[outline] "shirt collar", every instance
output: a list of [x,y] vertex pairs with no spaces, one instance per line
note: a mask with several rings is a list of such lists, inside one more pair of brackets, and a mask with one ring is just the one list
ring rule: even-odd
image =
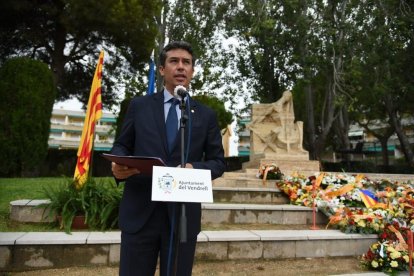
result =
[[163,94],[164,92],[164,103],[168,102],[172,97],[173,99],[173,97],[164,86]]

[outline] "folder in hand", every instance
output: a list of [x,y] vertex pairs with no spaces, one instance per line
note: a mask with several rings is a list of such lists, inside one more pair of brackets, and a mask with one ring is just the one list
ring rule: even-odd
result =
[[152,175],[152,172],[153,166],[166,166],[166,165],[163,161],[163,160],[157,157],[137,156],[122,156],[110,154],[103,153],[102,156],[106,159],[117,164],[127,166],[129,167],[138,169],[142,175]]

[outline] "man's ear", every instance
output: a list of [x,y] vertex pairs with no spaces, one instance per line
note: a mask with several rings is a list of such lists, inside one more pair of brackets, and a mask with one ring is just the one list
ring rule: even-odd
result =
[[161,66],[159,66],[159,71],[161,76],[164,76],[164,66],[159,65]]

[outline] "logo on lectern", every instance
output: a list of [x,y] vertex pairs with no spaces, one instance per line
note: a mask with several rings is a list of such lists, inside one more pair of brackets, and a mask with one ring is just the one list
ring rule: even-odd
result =
[[158,179],[158,184],[160,189],[161,189],[166,193],[168,194],[172,192],[176,185],[176,181],[174,179],[169,173],[166,174]]

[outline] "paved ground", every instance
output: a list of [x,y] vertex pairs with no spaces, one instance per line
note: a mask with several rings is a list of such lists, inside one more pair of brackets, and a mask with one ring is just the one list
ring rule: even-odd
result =
[[[355,257],[349,257],[345,258],[325,258],[303,259],[271,260],[248,260],[236,261],[214,262],[197,262],[194,267],[193,272],[193,276],[248,276],[252,275],[265,276],[278,276],[319,275],[352,275],[356,274],[361,275],[368,276],[386,275],[381,273],[368,272],[361,267],[359,259]],[[13,273],[5,274],[8,276],[53,276],[57,275],[74,276],[83,276],[104,275],[113,276],[118,275],[118,267],[79,267],[77,268],[71,268],[47,270]]]

